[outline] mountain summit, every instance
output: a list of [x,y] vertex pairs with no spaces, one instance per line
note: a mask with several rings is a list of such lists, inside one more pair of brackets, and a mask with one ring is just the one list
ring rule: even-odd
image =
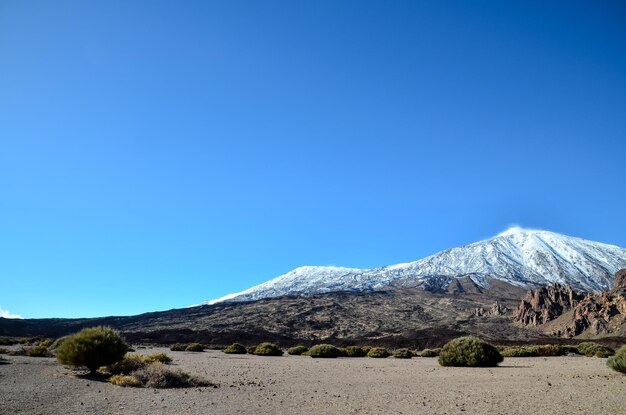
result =
[[207,302],[211,304],[222,301],[246,301],[288,295],[304,296],[337,291],[368,291],[391,285],[419,286],[430,291],[443,291],[456,279],[469,278],[479,287],[489,288],[489,279],[497,279],[516,286],[529,289],[552,283],[565,284],[584,291],[598,291],[610,288],[615,274],[619,269],[626,268],[626,249],[617,246],[600,243],[547,231],[525,229],[518,227],[513,227],[492,238],[461,247],[451,248],[417,261],[367,270],[350,268],[319,266],[301,267],[252,288]]

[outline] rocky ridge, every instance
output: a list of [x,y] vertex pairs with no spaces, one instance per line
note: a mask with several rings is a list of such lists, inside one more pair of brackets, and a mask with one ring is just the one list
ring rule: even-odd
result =
[[513,314],[513,319],[516,324],[523,327],[534,327],[548,334],[569,338],[574,337],[589,338],[607,336],[624,336],[626,332],[626,269],[622,269],[616,273],[612,289],[596,293],[585,293],[575,290],[570,287],[557,284],[529,291],[515,310]]

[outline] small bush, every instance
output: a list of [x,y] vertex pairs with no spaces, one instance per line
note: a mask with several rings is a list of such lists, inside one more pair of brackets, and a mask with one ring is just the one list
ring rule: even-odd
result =
[[536,350],[532,350],[531,348],[519,346],[513,346],[509,347],[503,347],[498,349],[503,357],[533,357],[538,356]]
[[132,376],[136,378],[138,382],[146,387],[155,388],[178,388],[189,387],[212,386],[214,385],[206,380],[178,370],[172,370],[167,368],[163,365],[158,363],[154,363],[132,373]]
[[187,351],[194,352],[203,352],[205,349],[204,345],[199,343],[192,343],[188,345],[187,346],[185,350]]
[[395,358],[406,359],[410,359],[413,357],[413,353],[408,349],[406,348],[402,348],[394,351],[394,356]]
[[68,337],[57,350],[57,358],[60,363],[78,367],[83,366],[88,368],[92,374],[101,366],[109,365],[119,361],[123,358],[126,353],[128,346],[116,331],[108,327],[95,327],[83,329],[79,332]]
[[372,346],[361,346],[361,349],[365,352],[366,356],[372,348]]
[[258,345],[255,349],[254,354],[260,356],[283,356],[283,351],[275,344],[266,342]]
[[599,352],[603,352],[602,354],[608,354],[609,356],[614,354],[615,352],[612,348],[606,347],[594,342],[585,342],[578,344],[578,349],[579,353],[588,357],[593,357]]
[[391,355],[390,354],[385,348],[377,347],[373,347],[375,348],[371,348],[367,354],[368,357],[373,358],[386,358]]
[[135,376],[129,375],[117,374],[119,375],[114,375],[109,378],[109,382],[114,385],[125,387],[139,387],[143,386],[142,384]]
[[425,349],[423,350],[419,353],[420,357],[438,357],[441,351],[441,348],[437,348],[433,349]]
[[308,352],[308,355],[314,358],[336,358],[341,356],[341,353],[339,349],[332,345],[326,344],[321,344],[313,346]]
[[340,357],[348,357],[347,351],[346,348],[342,347],[337,347],[338,351],[339,349]]
[[155,353],[144,357],[144,361],[149,364],[151,363],[155,363],[156,362],[164,364],[168,364],[172,363],[173,359],[166,354],[164,353]]
[[607,365],[612,369],[619,372],[626,374],[626,345],[624,345],[616,352],[614,356],[608,358]]
[[46,345],[42,343],[27,350],[27,355],[31,357],[50,357],[51,355]]
[[345,351],[346,357],[363,357],[367,356],[367,354],[363,348],[358,346],[349,346],[345,348]]
[[547,344],[545,345],[531,346],[532,351],[536,352],[537,356],[547,357],[556,356],[561,356],[567,354],[567,349],[560,345],[554,344]]
[[186,350],[188,345],[183,343],[177,343],[170,345],[169,349],[172,351],[184,351]]
[[7,346],[13,345],[18,343],[18,341],[12,338],[2,337],[0,337],[0,345]]
[[596,351],[595,357],[602,358],[607,358],[613,356],[613,353],[612,353],[607,350],[601,350],[597,352]]
[[468,336],[455,339],[447,343],[442,349],[439,355],[439,363],[443,366],[457,366],[484,367],[497,366],[498,363],[502,362],[503,358],[497,348],[473,336]]
[[144,356],[140,354],[133,353],[125,355],[123,359],[113,364],[106,367],[107,372],[113,375],[128,375],[135,371],[143,368],[148,364]]
[[248,353],[246,347],[238,343],[233,343],[233,344],[227,347],[223,350],[224,353],[231,354],[244,354]]
[[250,354],[255,354],[255,351],[257,346],[255,345],[253,346],[251,346],[247,348],[247,353]]
[[290,355],[301,355],[309,350],[307,347],[300,345],[298,346],[292,347],[287,350],[287,353]]

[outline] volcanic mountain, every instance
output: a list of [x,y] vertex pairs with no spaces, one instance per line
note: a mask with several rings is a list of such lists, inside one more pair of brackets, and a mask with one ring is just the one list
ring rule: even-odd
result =
[[489,288],[490,280],[495,279],[525,289],[530,289],[554,283],[566,285],[585,291],[600,291],[611,287],[615,272],[626,266],[626,249],[620,247],[546,231],[525,229],[513,227],[495,237],[461,247],[451,248],[417,261],[371,269],[362,269],[322,266],[309,266],[301,267],[252,288],[204,303],[209,304],[224,301],[247,301],[284,296],[309,296],[324,293],[343,291],[361,292],[375,290],[385,286],[408,287],[419,287],[432,292],[444,292],[459,279],[468,280],[480,288]]

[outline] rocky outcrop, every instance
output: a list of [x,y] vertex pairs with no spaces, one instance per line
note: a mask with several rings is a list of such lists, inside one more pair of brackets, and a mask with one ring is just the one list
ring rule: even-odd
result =
[[597,293],[584,294],[566,286],[562,286],[557,284],[535,290],[529,291],[514,312],[513,317],[514,321],[517,325],[538,327],[545,332],[562,337],[593,337],[609,335],[620,336],[626,334],[626,269],[622,269],[616,273],[612,290],[607,290]]
[[538,326],[544,324],[557,318],[567,311],[576,306],[586,296],[583,292],[572,289],[571,287],[558,284],[553,284],[548,286],[529,291],[514,311],[513,316],[514,321],[520,325],[525,326]]
[[563,329],[559,330],[555,334],[567,337],[577,336],[583,333],[594,336],[598,336],[611,334],[618,335],[621,331],[626,318],[626,297],[623,292],[616,290],[611,290],[595,294],[591,294],[584,298],[574,309],[573,315],[569,321],[563,323]]
[[509,310],[506,306],[498,301],[496,301],[489,310],[482,307],[475,308],[471,315],[479,317],[490,317],[503,316],[507,314]]
[[620,291],[626,291],[626,269],[620,269],[615,275],[615,277],[613,285],[613,290]]

